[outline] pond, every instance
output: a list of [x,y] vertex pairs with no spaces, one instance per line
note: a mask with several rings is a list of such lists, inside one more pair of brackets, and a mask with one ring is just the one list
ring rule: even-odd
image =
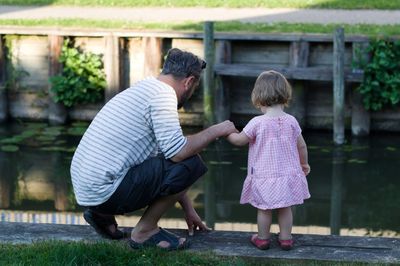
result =
[[[309,160],[312,170],[308,178],[311,198],[302,205],[294,207],[294,233],[385,236],[400,237],[400,180],[399,176],[400,152],[400,134],[374,134],[366,138],[348,138],[346,144],[340,147],[335,147],[332,142],[332,133],[325,131],[312,131],[303,133],[309,149]],[[76,204],[70,180],[69,167],[73,152],[88,124],[83,122],[75,123],[67,127],[51,126],[44,123],[33,123],[19,122],[0,126],[0,221],[43,223],[85,224],[82,215],[82,208]],[[224,140],[218,140],[201,153],[209,169],[208,173],[191,188],[188,196],[193,199],[195,207],[210,227],[221,230],[256,231],[256,210],[248,205],[240,205],[239,201],[242,185],[246,174],[247,148],[238,148],[231,145]],[[185,228],[181,212],[177,204],[161,221],[161,226]],[[127,215],[117,217],[119,224],[125,226],[133,226],[140,217],[141,210]],[[275,219],[272,231],[277,233],[278,229]],[[186,132],[195,132],[200,129],[186,128]]]

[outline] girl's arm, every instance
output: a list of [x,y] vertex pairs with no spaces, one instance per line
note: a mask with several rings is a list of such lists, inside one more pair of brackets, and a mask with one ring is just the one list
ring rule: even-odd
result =
[[301,134],[300,135],[297,140],[297,148],[299,153],[300,161],[301,166],[305,175],[308,175],[310,172],[310,167],[308,163],[308,157],[307,146]]
[[246,134],[243,131],[239,133],[230,133],[232,134],[228,135],[227,140],[231,143],[237,146],[243,146],[249,143],[249,139]]

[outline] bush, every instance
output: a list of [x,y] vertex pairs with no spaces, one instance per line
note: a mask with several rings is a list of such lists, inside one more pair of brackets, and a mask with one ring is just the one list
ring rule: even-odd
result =
[[78,104],[87,103],[94,103],[103,99],[104,97],[104,90],[106,87],[106,82],[103,64],[101,56],[90,52],[82,52],[79,48],[74,47],[70,39],[66,39],[63,44],[62,51],[60,58],[60,62],[63,66],[62,74],[49,78],[52,85],[51,89],[54,94],[54,101],[62,103],[67,107],[70,107]]

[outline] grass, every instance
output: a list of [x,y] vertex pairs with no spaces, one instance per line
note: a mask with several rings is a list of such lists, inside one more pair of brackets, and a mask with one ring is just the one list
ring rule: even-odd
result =
[[200,0],[202,1],[184,0],[175,1],[171,0],[0,0],[0,5],[63,5],[86,6],[111,6],[134,7],[152,6],[173,7],[231,7],[235,8],[246,7],[284,8],[317,8],[340,9],[400,9],[400,0],[267,0],[269,1],[261,0]]
[[[352,25],[326,24],[328,25],[303,23],[292,24],[288,23],[275,23],[271,24],[259,23],[223,22],[215,22],[214,30],[218,32],[273,33],[304,33],[327,34],[331,34],[337,26],[344,26],[346,34],[374,36],[384,35],[389,36],[393,36],[400,35],[400,27],[397,25],[370,25],[366,24]],[[0,26],[30,26],[82,28],[122,29],[139,30],[157,30],[180,31],[203,31],[203,23],[199,22],[171,23],[151,23],[133,22],[117,20],[101,20],[79,19],[42,19],[38,20],[32,19],[1,19]]]
[[326,265],[367,265],[362,263],[327,262],[319,261],[302,261],[267,259],[258,260],[249,258],[243,259],[236,257],[221,257],[209,252],[205,253],[182,251],[172,252],[168,252],[156,249],[134,250],[130,249],[127,244],[120,242],[104,242],[92,243],[76,242],[46,241],[28,245],[24,244],[15,245],[7,244],[0,244],[0,265],[39,265],[43,266],[52,265],[161,265],[244,265],[294,265]]

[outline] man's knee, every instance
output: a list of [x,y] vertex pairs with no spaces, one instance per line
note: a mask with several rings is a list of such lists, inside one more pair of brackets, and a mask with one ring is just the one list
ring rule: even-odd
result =
[[195,155],[177,163],[171,163],[168,168],[167,173],[163,181],[161,188],[161,196],[171,195],[176,194],[182,191],[187,189],[194,183],[203,175],[207,172],[207,168],[202,160],[199,155]]

